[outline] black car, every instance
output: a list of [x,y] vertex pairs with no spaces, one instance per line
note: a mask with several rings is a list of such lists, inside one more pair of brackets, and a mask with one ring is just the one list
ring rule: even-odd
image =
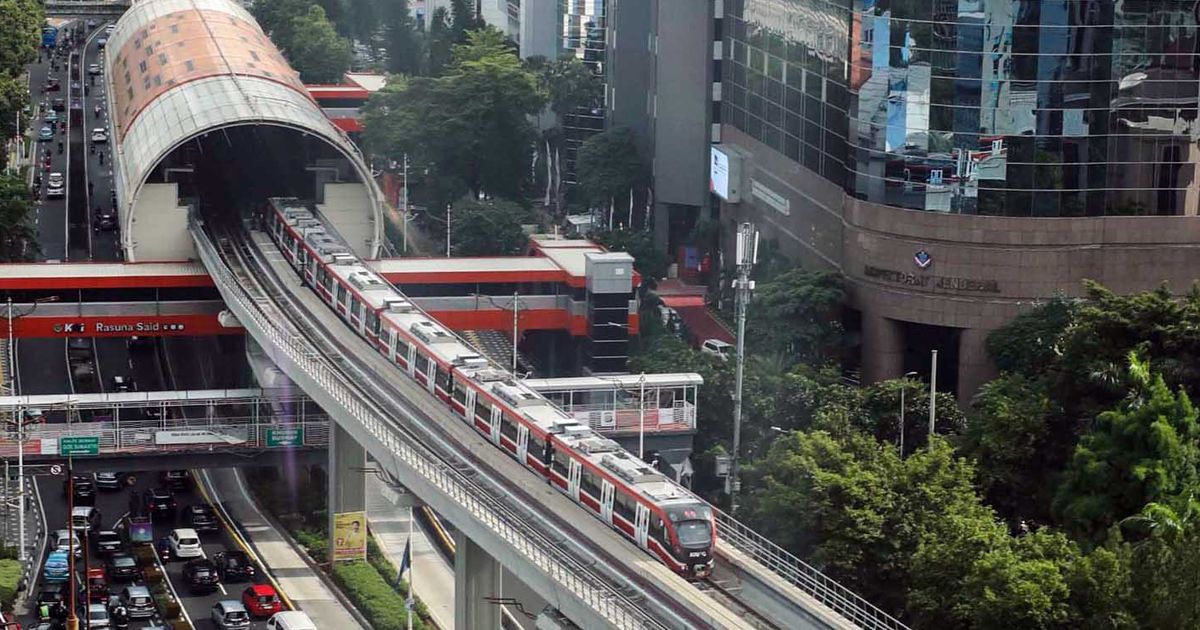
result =
[[90,539],[97,554],[105,555],[115,553],[121,551],[122,547],[122,541],[120,536],[117,532],[110,530],[104,530],[91,535]]
[[64,602],[67,597],[66,585],[63,583],[49,583],[44,585],[38,593],[37,600],[37,606],[44,604],[53,607],[55,603]]
[[65,99],[61,98],[55,98],[52,102],[52,109],[57,112],[64,112],[66,109],[66,104]]
[[120,490],[125,484],[125,480],[122,473],[116,472],[103,471],[95,473],[95,485],[97,489],[104,490]]
[[173,493],[168,489],[159,487],[145,492],[145,504],[152,517],[167,517],[174,518],[176,515],[177,503],[174,498]]
[[199,532],[208,532],[219,531],[220,528],[215,511],[210,505],[201,503],[188,506],[184,510],[183,520],[185,525]]
[[72,479],[64,480],[63,491],[65,497],[72,485],[74,493],[74,505],[79,506],[94,506],[95,500],[96,489],[91,476],[87,475],[74,475]]
[[218,574],[212,561],[202,558],[189,561],[183,566],[183,578],[192,593],[208,593],[216,590],[218,586]]
[[136,579],[139,574],[138,566],[135,558],[127,553],[114,553],[108,560],[105,566],[108,578],[112,581],[130,581]]
[[97,213],[93,220],[93,231],[97,233],[103,231],[115,231],[117,228],[117,224],[116,215],[109,213]]
[[171,470],[162,472],[162,481],[166,487],[173,491],[182,492],[189,490],[191,478],[189,470]]
[[225,550],[214,555],[213,560],[222,581],[226,582],[245,581],[253,580],[257,571],[245,552],[237,550]]

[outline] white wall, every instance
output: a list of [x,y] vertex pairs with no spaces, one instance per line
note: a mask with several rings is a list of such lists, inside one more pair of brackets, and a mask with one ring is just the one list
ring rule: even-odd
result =
[[333,226],[338,233],[355,252],[360,257],[370,257],[370,245],[374,235],[374,224],[371,212],[371,203],[366,186],[360,183],[325,183],[322,203],[317,204],[317,208]]
[[139,262],[156,261],[175,261],[195,259],[197,255],[194,244],[187,230],[188,208],[179,205],[177,184],[173,183],[144,184],[135,201],[132,213],[132,226],[122,225],[122,229],[128,231],[132,251],[126,251],[126,260]]

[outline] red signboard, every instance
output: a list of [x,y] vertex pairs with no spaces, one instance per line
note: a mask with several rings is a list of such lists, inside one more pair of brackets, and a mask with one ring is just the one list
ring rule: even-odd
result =
[[217,313],[201,314],[151,316],[128,315],[124,316],[60,317],[28,316],[14,320],[14,335],[19,338],[113,337],[154,336],[204,336],[224,334],[244,334],[244,329],[240,327],[227,327],[220,324]]

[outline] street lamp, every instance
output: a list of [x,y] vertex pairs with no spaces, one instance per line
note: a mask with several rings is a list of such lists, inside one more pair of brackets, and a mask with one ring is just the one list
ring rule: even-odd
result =
[[905,419],[905,407],[906,381],[910,378],[918,376],[917,372],[911,371],[902,376],[905,383],[902,384],[901,389],[900,414],[899,423],[899,448],[900,456],[903,457],[904,445]]
[[[19,480],[17,497],[18,505],[19,560],[23,563],[27,560],[27,556],[25,544],[25,512],[23,459],[24,427],[29,424],[33,424],[45,421],[41,415],[27,421],[22,415],[15,419],[9,419],[4,422],[10,426],[16,426],[17,430],[18,452],[18,476]],[[9,367],[9,393],[15,395],[16,372],[14,334],[14,320],[31,314],[36,311],[37,306],[42,303],[55,302],[59,300],[59,296],[51,296],[35,300],[32,306],[26,313],[14,314],[14,307],[11,295],[8,295],[7,302],[8,363]],[[3,482],[7,485],[7,477]]]
[[519,292],[514,291],[512,298],[511,304],[507,307],[497,304],[495,298],[489,295],[477,293],[472,293],[469,295],[477,299],[481,297],[486,299],[494,306],[501,309],[511,309],[513,314],[512,327],[512,347],[511,370],[515,376],[518,368],[518,353],[519,315],[520,299]]

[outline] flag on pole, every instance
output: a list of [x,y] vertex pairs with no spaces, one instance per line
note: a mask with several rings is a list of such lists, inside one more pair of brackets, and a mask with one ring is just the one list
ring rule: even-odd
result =
[[411,563],[411,536],[407,541],[402,555],[397,577],[398,581],[403,580],[406,572],[408,570]]

